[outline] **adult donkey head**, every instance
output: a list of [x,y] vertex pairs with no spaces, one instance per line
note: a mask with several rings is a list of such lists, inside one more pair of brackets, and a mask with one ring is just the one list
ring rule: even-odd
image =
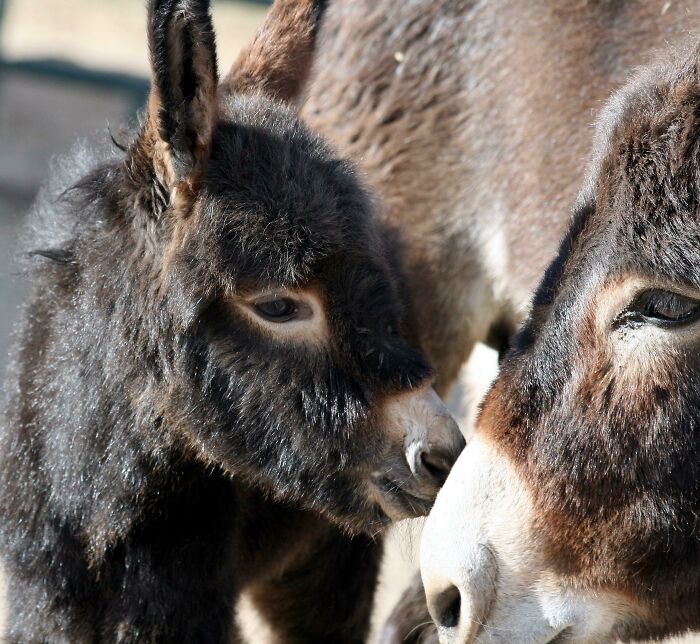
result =
[[536,294],[531,315],[504,361],[501,372],[484,403],[475,439],[459,459],[429,518],[422,548],[422,570],[431,614],[438,624],[441,642],[589,642],[669,633],[700,625],[700,258],[700,50],[692,50],[641,72],[609,102],[598,125],[593,157],[569,233]]

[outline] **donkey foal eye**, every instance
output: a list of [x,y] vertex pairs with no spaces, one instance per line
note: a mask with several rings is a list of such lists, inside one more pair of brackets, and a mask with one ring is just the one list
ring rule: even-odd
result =
[[289,321],[295,318],[299,309],[295,302],[289,298],[279,298],[266,301],[258,302],[253,305],[253,308],[257,314],[267,320],[280,323]]

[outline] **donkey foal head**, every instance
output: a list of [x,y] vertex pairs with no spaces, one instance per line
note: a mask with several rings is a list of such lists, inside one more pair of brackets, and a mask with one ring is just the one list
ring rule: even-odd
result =
[[159,419],[158,426],[205,461],[264,488],[277,497],[312,508],[353,529],[370,529],[390,519],[425,513],[463,444],[454,422],[430,387],[432,371],[413,339],[400,294],[397,257],[374,218],[372,203],[350,164],[340,160],[299,122],[294,107],[308,68],[316,18],[323,4],[307,1],[277,4],[257,40],[244,52],[223,84],[218,79],[214,38],[208,3],[202,0],[160,0],[150,5],[149,34],[153,79],[146,118],[121,165],[100,170],[81,184],[84,201],[102,209],[100,225],[82,231],[73,251],[89,277],[82,287],[108,316],[121,316],[125,359],[142,366],[138,384],[133,382],[135,406]]

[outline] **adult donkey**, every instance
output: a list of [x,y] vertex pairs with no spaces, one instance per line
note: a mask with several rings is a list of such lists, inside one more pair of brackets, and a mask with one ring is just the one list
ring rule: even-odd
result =
[[[402,255],[423,342],[439,371],[438,386],[444,394],[476,341],[489,341],[499,347],[524,318],[533,292],[567,228],[570,210],[579,190],[590,145],[589,126],[606,97],[627,78],[632,68],[649,60],[651,52],[684,35],[689,26],[700,24],[700,4],[664,1],[624,2],[616,0],[511,2],[506,0],[483,2],[449,0],[390,2],[336,0],[330,7],[322,31],[315,75],[303,116],[347,154],[358,160],[384,201],[384,217],[403,242]],[[406,612],[405,604],[385,633],[387,638],[422,637],[420,610]],[[456,595],[438,590],[435,617],[455,619]],[[442,511],[470,512],[458,499],[454,504],[445,501]],[[451,524],[433,534],[449,543],[449,531],[459,529]],[[519,641],[520,636],[509,631],[503,641]],[[653,391],[644,402],[652,403]]]
[[567,641],[584,642],[668,634],[700,626],[700,198],[700,48],[695,37],[689,47],[642,71],[611,99],[599,119],[592,160],[567,237],[537,291],[531,315],[502,365],[502,372],[485,400],[474,441],[455,467],[429,519],[422,547],[422,570],[431,611],[443,642]]
[[581,183],[582,164],[590,148],[589,126],[604,100],[651,51],[682,35],[700,7],[654,0],[644,3],[615,0],[536,0],[529,2],[454,0],[332,0],[321,27],[314,71],[302,117],[357,162],[382,199],[384,219],[403,244],[402,258],[423,343],[438,371],[437,390],[445,394],[477,341],[487,341],[499,349],[524,319],[534,290],[567,227],[569,212]]

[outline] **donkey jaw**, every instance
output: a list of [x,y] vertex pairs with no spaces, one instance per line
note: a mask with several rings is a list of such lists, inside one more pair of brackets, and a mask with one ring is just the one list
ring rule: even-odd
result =
[[436,622],[441,644],[528,642],[543,644],[554,642],[609,642],[629,613],[629,608],[620,597],[604,591],[585,590],[571,586],[549,566],[538,533],[533,507],[523,482],[507,461],[477,434],[459,458],[426,523],[421,546],[421,570],[431,617]]

